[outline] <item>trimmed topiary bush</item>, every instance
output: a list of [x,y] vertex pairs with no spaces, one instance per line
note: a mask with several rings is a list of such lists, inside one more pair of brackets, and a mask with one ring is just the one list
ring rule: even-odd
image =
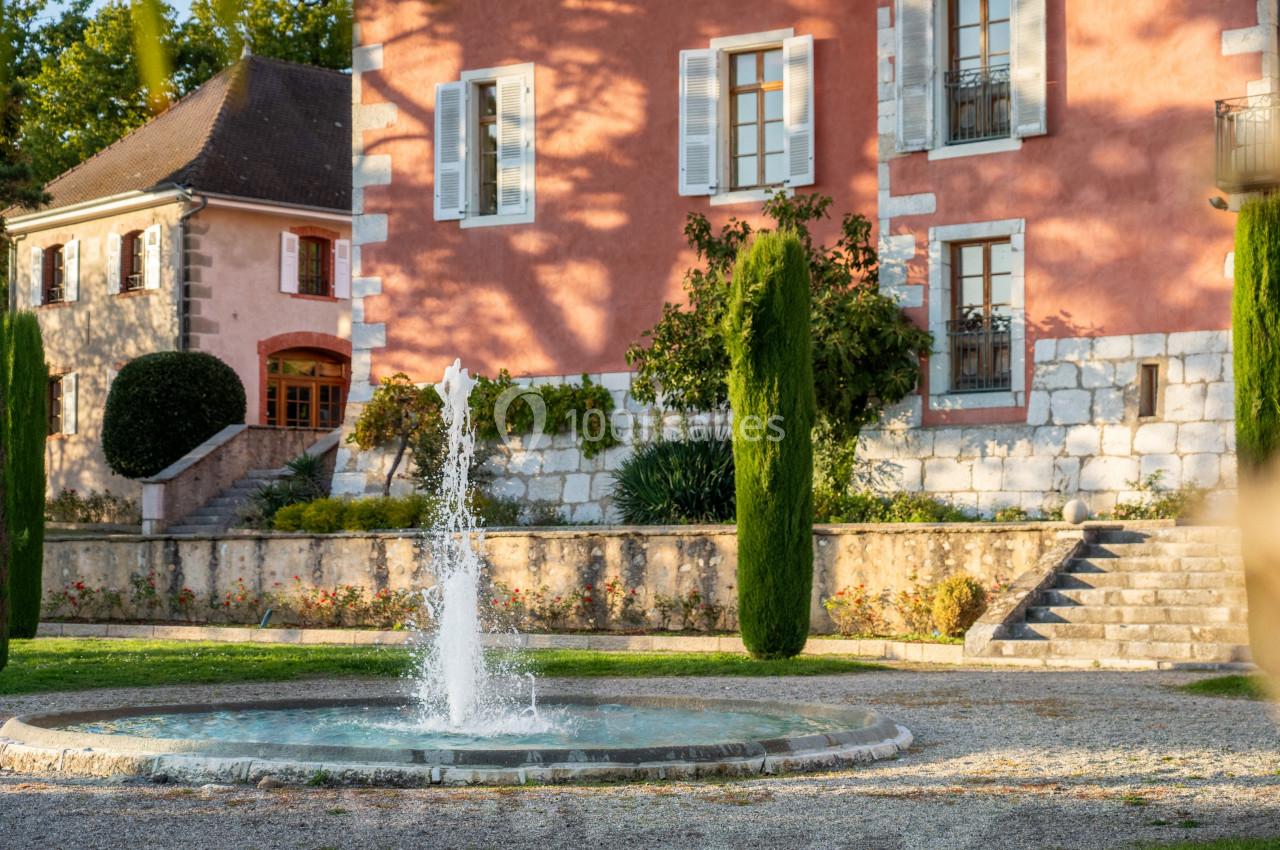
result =
[[196,352],[160,352],[139,357],[125,365],[112,384],[105,408],[102,441],[107,462],[116,473],[131,478],[144,478],[158,473],[226,426],[244,422],[246,407],[245,391],[239,378],[229,366],[212,355]]
[[45,454],[48,422],[47,413],[48,373],[38,321],[33,313],[23,312],[6,316],[4,355],[7,362],[8,407],[4,418],[3,439],[7,444],[4,473],[6,479],[5,510],[9,548],[9,635],[15,638],[35,637],[41,611],[45,496],[46,485]]
[[274,514],[272,520],[272,528],[277,531],[284,532],[299,532],[303,530],[303,516],[308,506],[308,503],[295,503],[279,508]]
[[1235,283],[1233,301],[1233,349],[1236,407],[1237,456],[1243,470],[1255,470],[1271,459],[1280,449],[1280,195],[1273,194],[1244,203],[1237,222],[1234,265]]
[[932,605],[933,623],[938,632],[947,637],[962,637],[987,608],[987,595],[985,589],[974,579],[966,574],[958,574],[949,577],[936,585]]
[[323,498],[308,503],[302,513],[302,530],[313,533],[332,533],[344,530],[349,503],[341,498]]
[[635,524],[719,523],[733,521],[735,514],[733,443],[724,439],[701,440],[665,440],[642,446],[614,474],[613,502],[624,522]]
[[809,630],[812,575],[812,430],[816,416],[811,347],[808,262],[804,246],[793,233],[763,233],[737,258],[723,327],[730,360],[729,395],[732,410],[738,540],[739,621],[743,642],[753,657],[794,657],[804,647]]

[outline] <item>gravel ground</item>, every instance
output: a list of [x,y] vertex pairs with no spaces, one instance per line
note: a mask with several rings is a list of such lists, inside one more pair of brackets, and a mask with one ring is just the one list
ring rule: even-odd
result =
[[[548,682],[544,690],[586,693],[701,695],[870,705],[911,728],[917,744],[900,760],[842,773],[731,781],[602,786],[399,790],[195,788],[0,775],[0,848],[143,848],[147,850],[223,848],[375,850],[441,848],[735,848],[748,847],[956,850],[960,848],[1124,848],[1146,843],[1238,836],[1280,838],[1280,739],[1273,707],[1263,703],[1188,696],[1171,687],[1198,677],[1193,674],[906,669],[889,672],[818,678],[591,680]],[[0,719],[14,713],[127,703],[386,693],[398,686],[384,681],[334,681],[91,692],[0,699]]]

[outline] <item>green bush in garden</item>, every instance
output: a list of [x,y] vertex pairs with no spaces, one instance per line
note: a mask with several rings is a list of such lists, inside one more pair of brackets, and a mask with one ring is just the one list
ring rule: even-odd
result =
[[[7,466],[6,461],[8,441],[3,434],[3,423],[7,421],[9,406],[8,371],[8,357],[0,356],[0,670],[7,665],[9,650],[9,552],[6,515],[7,487],[3,471]],[[7,342],[7,323],[0,321],[0,355],[8,351]]]
[[345,526],[348,504],[345,500],[337,498],[321,498],[308,503],[302,513],[302,524],[303,530],[314,533],[332,533],[344,530]]
[[373,497],[357,499],[324,498],[285,506],[275,512],[271,528],[277,531],[321,534],[345,531],[371,531],[422,528],[432,525],[436,508],[434,500],[422,494],[414,494],[404,497]]
[[1256,469],[1271,459],[1280,449],[1280,195],[1274,194],[1246,202],[1240,211],[1236,229],[1234,268],[1235,281],[1233,303],[1233,349],[1236,404],[1237,455],[1243,470]]
[[818,487],[814,493],[814,522],[827,523],[928,523],[977,521],[978,517],[955,506],[922,493],[899,492],[892,495],[882,495],[868,491],[837,492],[829,487]]
[[733,446],[731,441],[722,439],[658,441],[641,447],[614,474],[613,502],[624,522],[635,524],[721,523],[734,521],[735,513]]
[[795,656],[804,647],[809,630],[812,577],[812,430],[816,416],[810,326],[809,271],[804,244],[793,233],[762,233],[737,257],[723,327],[730,362],[729,398],[732,411],[738,541],[739,620],[743,642],[754,657],[775,658]]
[[132,479],[155,475],[228,425],[244,423],[246,404],[244,388],[234,370],[213,355],[196,352],[160,352],[136,358],[123,367],[112,384],[104,411],[102,443],[108,465],[118,474]]
[[41,610],[45,492],[46,488],[45,451],[48,424],[47,411],[48,375],[39,325],[34,313],[23,312],[6,316],[4,356],[6,362],[8,403],[3,426],[3,439],[7,446],[4,471],[6,481],[5,512],[9,550],[9,634],[17,639],[35,637]]
[[954,637],[963,636],[987,608],[987,594],[982,585],[967,574],[958,574],[949,577],[938,584],[934,591],[932,606],[933,625],[943,636]]
[[299,532],[303,530],[303,516],[308,506],[307,503],[295,503],[279,508],[273,516],[272,527],[275,531],[286,532]]

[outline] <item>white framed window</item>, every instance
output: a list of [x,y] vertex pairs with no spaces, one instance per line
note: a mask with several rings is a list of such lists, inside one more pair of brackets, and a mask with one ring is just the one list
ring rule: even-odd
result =
[[713,205],[764,201],[771,193],[815,183],[814,92],[814,43],[812,35],[796,36],[791,28],[712,39],[708,47],[680,52],[679,133],[679,195],[708,197]]
[[1046,98],[1046,25],[1045,0],[895,0],[895,84],[897,147],[900,152],[927,150],[932,160],[1019,150],[1023,138],[1047,133]]
[[433,206],[435,220],[458,220],[462,228],[530,223],[535,219],[535,115],[534,64],[523,64],[465,71],[456,82],[436,84],[434,156],[435,182]]
[[935,341],[929,362],[929,409],[937,411],[1022,406],[1026,401],[1025,370],[1025,220],[1017,219],[933,227],[929,231],[929,327]]

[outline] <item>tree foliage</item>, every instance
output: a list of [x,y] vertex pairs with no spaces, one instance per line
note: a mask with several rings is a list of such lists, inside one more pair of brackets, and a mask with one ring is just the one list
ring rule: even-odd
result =
[[[818,419],[817,434],[826,474],[844,487],[852,472],[852,447],[861,428],[875,420],[886,406],[898,402],[917,387],[920,357],[929,353],[932,337],[909,321],[893,299],[878,292],[878,257],[871,243],[871,223],[861,215],[845,214],[835,246],[815,244],[810,227],[827,217],[832,198],[819,195],[786,196],[778,192],[765,203],[764,212],[777,228],[794,234],[804,252],[809,274],[813,368]],[[683,233],[701,262],[684,276],[687,305],[665,303],[659,322],[644,334],[645,341],[630,348],[626,356],[637,372],[632,391],[638,400],[678,410],[717,410],[727,403],[729,358],[721,332],[735,259],[756,232],[749,223],[733,218],[716,233],[704,215],[691,213]]]
[[1237,453],[1243,470],[1257,470],[1280,453],[1280,195],[1270,195],[1246,203],[1240,211],[1236,232],[1233,310],[1233,349],[1236,402]]
[[41,610],[42,588],[45,490],[46,486],[45,447],[47,432],[47,392],[48,374],[39,324],[33,312],[5,315],[4,371],[8,378],[6,397],[9,403],[0,427],[7,450],[3,469],[5,481],[5,516],[9,549],[9,632],[13,638],[31,638],[35,636]]
[[131,478],[145,478],[159,472],[227,426],[245,422],[246,396],[238,375],[225,362],[204,352],[156,352],[132,360],[121,369],[110,388],[103,416],[102,444],[106,460],[115,473]]
[[[9,553],[6,506],[8,501],[6,476],[3,472],[7,466],[8,441],[3,434],[3,423],[7,420],[10,407],[8,372],[8,358],[0,355],[0,671],[7,665],[9,650],[9,614],[10,610],[9,571]],[[7,351],[7,322],[0,322],[0,352]]]
[[812,517],[813,466],[811,433],[816,415],[810,305],[810,270],[804,240],[790,230],[758,234],[736,261],[724,321],[724,338],[730,362],[728,393],[732,410],[738,549],[739,620],[743,642],[752,656],[767,658],[791,657],[802,651],[808,635],[813,568]]
[[382,489],[383,496],[389,496],[392,482],[407,450],[413,448],[415,455],[422,455],[421,462],[428,465],[436,462],[446,437],[442,414],[442,402],[433,385],[417,386],[402,372],[383,379],[364,408],[347,440],[365,451],[387,444],[395,445],[395,454],[385,477]]

